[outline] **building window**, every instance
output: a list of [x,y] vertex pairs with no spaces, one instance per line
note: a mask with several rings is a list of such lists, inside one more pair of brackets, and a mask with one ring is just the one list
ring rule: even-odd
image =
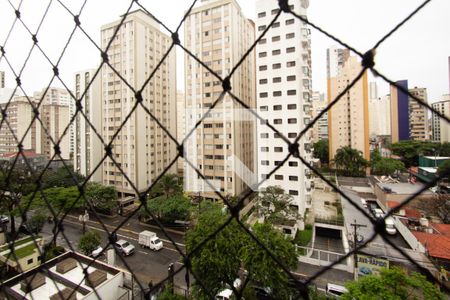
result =
[[275,42],[280,41],[280,36],[273,36],[272,38],[272,42]]
[[286,63],[286,66],[289,67],[295,67],[296,63],[295,61],[290,61]]
[[266,25],[262,25],[257,28],[259,29],[257,30],[262,31],[266,29]]
[[268,97],[268,93],[267,92],[263,92],[259,94],[260,98],[267,98]]
[[283,180],[283,175],[276,175],[274,176],[275,180]]
[[286,53],[291,53],[295,52],[295,47],[290,47],[286,48]]
[[287,33],[286,35],[286,39],[291,39],[295,37],[295,33]]
[[281,68],[281,64],[279,63],[275,63],[277,64],[273,64],[272,67],[274,69],[280,69]]
[[282,105],[274,105],[273,108],[273,110],[277,111],[282,109]]
[[258,13],[258,18],[262,18],[266,16],[266,12],[262,12]]
[[268,106],[260,106],[260,111],[268,111]]
[[269,151],[269,147],[261,147],[261,152],[268,152]]
[[266,44],[267,40],[264,38],[262,39],[257,43],[262,44]]
[[281,77],[274,77],[273,79],[273,83],[277,83],[281,82]]
[[287,107],[288,110],[295,110],[297,107],[297,105],[295,104],[288,104]]
[[274,97],[278,97],[282,96],[282,92],[280,91],[274,91],[273,94]]
[[273,50],[272,53],[273,56],[280,55],[281,54],[281,50],[277,49],[278,50]]
[[275,22],[274,24],[273,22],[272,28],[276,28],[280,27],[280,22]]
[[287,95],[296,95],[296,90],[288,90],[287,93]]
[[288,138],[296,138],[297,137],[297,133],[288,133]]
[[282,147],[274,147],[274,151],[277,152],[283,152],[283,151]]
[[285,24],[288,25],[294,24],[295,20],[293,19],[289,19],[285,21]]
[[260,52],[258,55],[260,58],[265,57],[267,56],[267,52]]
[[298,176],[289,176],[289,181],[298,181]]
[[267,160],[262,160],[261,163],[261,165],[266,166],[268,166],[269,165],[269,161]]
[[282,124],[282,119],[275,119],[273,120],[274,124],[278,124],[276,125]]
[[271,12],[272,15],[274,15],[278,13],[279,11],[279,9],[273,9]]
[[291,161],[287,164],[291,167],[297,167],[298,166],[298,162],[294,161]]
[[264,139],[269,137],[269,134],[267,133],[262,133],[261,132],[260,137]]
[[295,118],[289,118],[288,120],[288,124],[296,124],[297,123],[297,119]]
[[267,84],[268,82],[268,80],[266,79],[260,79],[259,82],[261,84]]
[[267,65],[261,65],[263,66],[259,66],[259,71],[263,71],[267,70]]
[[295,81],[296,80],[296,76],[294,75],[289,75],[291,76],[287,76],[287,81]]
[[33,258],[29,259],[28,258],[27,263],[28,265],[33,263]]
[[295,196],[299,195],[298,194],[298,191],[296,190],[289,190],[289,194]]

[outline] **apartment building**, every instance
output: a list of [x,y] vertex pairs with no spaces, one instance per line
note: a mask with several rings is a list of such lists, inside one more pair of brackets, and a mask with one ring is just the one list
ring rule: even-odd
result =
[[[0,153],[3,154],[16,153],[18,150],[18,141],[22,140],[23,149],[36,149],[36,126],[37,122],[32,123],[33,113],[33,108],[27,98],[23,96],[18,97],[14,97],[8,106],[6,108],[6,104],[1,104],[1,108],[6,109],[7,118],[3,122],[0,128]],[[28,97],[33,104],[34,99],[33,97]],[[31,127],[28,131],[28,129],[31,123]]]
[[0,88],[5,88],[5,73],[4,71],[0,71]]
[[[441,119],[437,114],[433,112],[432,115],[432,135],[433,141],[442,143],[446,142],[450,142],[450,127],[445,120]],[[450,118],[450,94],[442,95],[442,100],[438,102],[432,103],[432,107],[440,113]]]
[[[404,92],[400,89],[393,85],[389,88],[391,89],[391,136],[392,144],[402,140],[410,140],[409,121],[409,96]],[[408,90],[408,80],[401,80],[396,82],[397,85],[402,87],[404,90]]]
[[[428,120],[428,109],[412,98],[410,98],[409,103],[410,134],[410,138],[413,140],[425,141],[430,140],[430,136]],[[410,93],[423,101],[424,103],[428,103],[427,98],[427,93],[426,88],[421,88],[415,87],[409,90]]]
[[[158,124],[154,121],[146,110],[152,113],[161,123],[168,130],[176,136],[176,76],[175,51],[171,51],[168,56],[155,72],[152,78],[142,91],[142,103],[129,115],[135,105],[135,94],[121,78],[107,65],[103,65],[101,70],[102,128],[102,136],[106,143],[112,142],[112,158],[108,157],[103,163],[102,178],[103,184],[115,186],[121,196],[133,196],[137,194],[122,172],[123,171],[139,192],[146,190],[176,155],[176,147],[169,137]],[[140,90],[144,85],[172,43],[171,37],[160,30],[159,25],[153,18],[140,9],[129,13],[107,51],[110,64],[135,90]],[[101,47],[105,50],[120,22],[119,20],[101,27]],[[176,173],[176,165],[169,172]]]
[[[177,142],[182,143],[186,135],[187,134],[185,124],[186,126],[185,110],[186,112],[185,101],[185,94],[181,91],[177,91]],[[184,171],[184,163],[185,163],[183,158],[179,158],[177,162],[177,172],[179,175],[183,175]]]
[[[256,144],[256,121],[248,117],[245,109],[226,94],[219,102],[188,141],[185,148],[187,158],[192,164],[200,169],[213,186],[209,186],[206,181],[199,177],[190,166],[185,165],[185,189],[190,192],[198,193],[204,197],[215,199],[220,198],[212,191],[217,191],[230,196],[238,195],[256,181],[256,155],[254,151]],[[254,23],[244,16],[238,3],[234,0],[205,0],[192,10],[185,23],[185,47],[189,49],[194,53],[220,77],[225,78],[239,61],[254,41]],[[186,115],[186,128],[193,128],[195,124],[220,96],[223,89],[222,85],[218,78],[186,54],[185,59]],[[255,108],[255,61],[253,51],[236,70],[230,80],[232,91],[241,101],[251,108]],[[248,176],[243,174],[254,174]]]
[[[34,98],[41,103],[41,107],[46,107],[45,112],[49,114],[54,114],[48,121],[56,125],[53,129],[52,137],[60,136],[65,129],[64,126],[70,126],[64,138],[64,143],[68,143],[68,150],[62,152],[63,159],[72,159],[74,151],[75,135],[75,127],[74,122],[70,123],[71,118],[75,113],[75,101],[67,90],[62,88],[49,87],[49,89],[45,88],[38,92],[34,92]],[[42,146],[43,152],[37,152],[40,153],[46,153],[51,156],[54,150],[48,150],[48,148],[53,146],[46,140],[44,145]],[[65,115],[66,109],[67,106],[68,117]],[[46,136],[45,132],[43,132],[43,136]],[[65,144],[62,148],[66,149]]]
[[75,133],[73,162],[74,170],[80,174],[87,177],[94,171],[90,180],[98,182],[102,182],[102,165],[97,168],[104,155],[104,147],[99,137],[102,133],[102,110],[101,87],[101,76],[99,73],[94,79],[96,68],[76,72],[74,76],[74,85],[75,97],[81,100],[83,115],[80,111],[75,118]]
[[[329,112],[328,116],[329,128],[329,148],[330,162],[334,157],[337,150],[345,146],[361,151],[365,159],[370,160],[369,139],[368,84],[367,73],[365,71],[362,77],[336,104]],[[328,98],[329,103],[334,100],[361,71],[362,67],[356,56],[350,56],[347,49],[330,48],[327,52]]]
[[[328,139],[328,112],[325,112],[318,120],[313,127],[312,131],[311,142],[315,143],[320,140]],[[323,93],[316,92],[312,92],[312,120],[314,120],[322,111],[326,109],[328,103]]]
[[[256,47],[257,83],[257,104],[259,114],[283,134],[291,140],[295,139],[311,120],[311,64],[310,31],[304,23],[289,14],[281,14],[277,21]],[[311,205],[311,182],[309,178],[309,170],[297,159],[293,157],[262,184],[261,188],[269,186],[280,186],[294,198],[294,204],[297,208],[300,215],[304,214],[305,209]],[[278,134],[263,123],[258,123],[258,169],[259,179],[264,179],[289,153],[288,147]],[[279,9],[277,1],[263,0],[257,0],[256,5],[257,18],[256,24],[259,35],[271,21]],[[310,149],[311,144],[310,131],[299,141],[300,155],[310,161],[311,157]],[[291,9],[298,14],[305,16],[309,1],[290,1]]]
[[386,136],[391,134],[391,121],[390,119],[391,115],[390,110],[391,106],[390,101],[390,94],[383,96],[369,99],[369,108],[370,132],[370,136]]

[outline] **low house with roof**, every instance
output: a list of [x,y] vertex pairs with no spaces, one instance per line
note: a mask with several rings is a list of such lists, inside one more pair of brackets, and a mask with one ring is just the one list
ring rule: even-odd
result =
[[22,167],[28,170],[28,166],[34,170],[38,170],[39,169],[44,168],[48,161],[45,155],[36,153],[34,150],[23,150],[22,153],[18,152],[8,153],[4,153],[0,154],[0,164],[5,165],[11,165],[15,160],[15,166]]
[[440,266],[443,266],[446,270],[450,270],[450,224],[434,224],[434,223],[429,226],[432,229],[428,232],[416,231],[412,231],[412,232],[423,246],[426,248],[428,256],[434,260],[434,262]]
[[[41,264],[41,255],[44,243],[43,239],[39,237],[26,236],[26,237],[16,240],[13,242],[1,245],[0,248],[0,262],[6,265],[8,270],[13,270],[17,272],[22,272],[27,271]],[[10,249],[14,249],[13,253]]]
[[0,299],[19,299],[23,300],[30,299],[50,300],[69,299],[89,300],[94,299],[127,300],[133,298],[132,287],[133,289],[133,282],[131,274],[102,262],[74,252],[67,252],[39,266],[10,279],[10,280],[3,282],[3,286],[0,292]]

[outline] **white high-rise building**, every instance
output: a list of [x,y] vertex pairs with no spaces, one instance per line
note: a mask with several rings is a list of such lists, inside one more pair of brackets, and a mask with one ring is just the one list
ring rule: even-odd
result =
[[378,88],[376,82],[370,82],[369,85],[369,133],[371,137],[380,136],[385,136],[391,134],[390,105],[390,95],[386,95],[382,97],[378,97]]
[[[259,114],[266,119],[285,136],[293,141],[311,120],[311,62],[310,29],[298,19],[290,14],[282,13],[274,25],[259,43],[256,48],[257,82],[257,105]],[[308,169],[296,158],[292,157],[263,184],[262,188],[269,186],[280,186],[288,193],[293,196],[299,214],[303,215],[306,208],[311,206],[311,183]],[[264,124],[258,123],[258,169],[259,179],[265,178],[289,153],[286,143],[272,130]],[[270,0],[257,0],[256,5],[257,14],[256,25],[259,35],[270,22],[278,10],[278,2]],[[300,155],[310,161],[311,157],[310,150],[310,138],[308,133],[299,142]],[[304,0],[290,1],[292,11],[305,16],[310,1]]]
[[4,71],[0,71],[0,88],[5,88],[5,73]]
[[[433,141],[444,143],[445,142],[450,142],[450,127],[445,120],[439,117],[436,113],[432,113],[432,135]],[[442,114],[450,118],[450,94],[442,95],[442,100],[431,104],[433,108]]]
[[[185,126],[186,122],[185,113],[186,109],[185,102],[185,94],[181,91],[177,91],[177,142],[182,143],[186,135],[186,128]],[[184,171],[184,160],[183,158],[179,158],[177,162],[177,171],[179,175],[182,175]]]
[[[102,132],[102,115],[101,82],[100,73],[94,78],[96,69],[89,69],[87,70],[79,71],[75,73],[75,84],[74,89],[76,98],[81,100],[83,115],[79,112],[75,118],[75,140],[73,162],[74,170],[87,177],[95,170],[103,157],[104,153],[104,147],[101,142],[97,134],[101,136]],[[89,180],[98,182],[102,182],[102,166],[101,164]],[[97,133],[94,132],[94,127]],[[90,125],[87,120],[92,124]]]
[[[311,137],[313,144],[320,140],[328,139],[328,112],[325,112],[317,121],[314,126],[312,132],[312,137]],[[313,92],[312,95],[312,120],[323,111],[327,107],[328,103],[323,93]]]
[[[184,176],[185,190],[196,194],[200,192],[203,197],[214,199],[220,199],[213,191],[221,191],[222,195],[233,196],[239,195],[251,185],[244,174],[256,173],[255,157],[255,120],[245,119],[245,108],[237,103],[227,93],[202,123],[187,142],[184,149],[187,157],[192,164],[200,169],[204,175],[212,184],[212,189],[190,166],[185,165]],[[248,50],[254,41],[254,23],[244,16],[238,3],[234,0],[211,0],[202,2],[192,10],[185,23],[185,47],[189,49],[194,53],[219,76],[225,78]],[[185,59],[186,117],[186,127],[189,131],[219,97],[223,90],[220,80],[196,61],[186,54]],[[233,93],[244,103],[251,108],[255,108],[255,73],[254,54],[252,51],[231,76],[230,83]]]
[[[132,188],[131,181],[139,192],[145,191],[153,182],[156,177],[161,174],[175,156],[177,150],[170,138],[151,116],[149,112],[170,132],[176,137],[176,79],[175,50],[171,52],[156,70],[154,70],[172,43],[172,38],[161,31],[158,23],[141,9],[128,14],[108,50],[108,58],[109,62],[121,76],[120,78],[108,65],[104,64],[101,71],[102,127],[102,134],[104,141],[108,144],[112,139],[112,160],[109,156],[103,163],[102,178],[103,184],[115,186],[121,196],[134,196],[137,192]],[[121,20],[101,26],[101,46],[104,51],[109,44]],[[128,118],[128,116],[135,105],[136,96],[122,78],[138,92],[153,72],[152,78],[141,92],[142,101]],[[176,164],[167,172],[176,173]]]
[[[71,96],[69,92],[65,89],[61,88],[50,87],[49,89],[45,88],[38,92],[34,92],[34,97],[37,101],[41,101],[42,105],[52,105],[64,107],[67,107],[69,114],[69,118],[67,119],[67,123],[57,125],[61,126],[61,130],[64,130],[62,126],[66,126],[69,124],[72,117],[75,113],[75,100]],[[68,148],[70,153],[64,153],[64,159],[72,159],[74,151],[75,135],[75,126],[73,122],[69,126],[68,131],[64,138],[68,137],[67,142],[69,143]],[[61,108],[63,112],[66,109]],[[65,117],[60,120],[66,120]]]

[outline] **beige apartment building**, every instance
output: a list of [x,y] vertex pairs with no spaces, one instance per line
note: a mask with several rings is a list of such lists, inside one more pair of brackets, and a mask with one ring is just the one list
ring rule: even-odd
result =
[[[32,122],[33,114],[33,109],[26,97],[21,96],[19,97],[14,97],[6,109],[7,118],[3,122],[0,128],[0,154],[14,153],[18,151],[18,142],[16,138],[20,141],[24,136],[27,131],[26,137],[22,140],[23,149],[36,149],[36,121],[32,123],[32,128],[27,132],[28,128]],[[1,104],[2,108],[5,110],[6,104]],[[34,101],[34,97],[29,97],[30,101]]]
[[[436,113],[432,113],[432,133],[433,141],[442,143],[446,142],[450,142],[450,127],[445,120],[439,117]],[[439,112],[444,115],[450,118],[450,94],[442,95],[442,100],[438,102],[432,103],[432,107]]]
[[[328,139],[328,112],[325,112],[318,120],[314,125],[312,131],[312,135],[311,139],[314,144],[320,140]],[[322,93],[316,91],[312,93],[312,120],[314,120],[322,111],[326,109],[328,102],[323,93]]]
[[75,87],[74,89],[76,98],[81,100],[83,114],[78,113],[75,118],[75,139],[73,160],[74,170],[86,177],[96,170],[92,175],[90,180],[98,182],[102,182],[102,164],[97,168],[104,154],[104,147],[98,135],[102,134],[102,113],[101,84],[101,76],[99,73],[94,79],[96,69],[90,69],[81,71],[75,73]]
[[[112,154],[114,161],[108,157],[103,163],[102,178],[103,184],[115,186],[121,196],[132,196],[137,194],[122,172],[123,171],[139,192],[146,190],[176,155],[176,147],[169,137],[150,116],[141,105],[126,119],[132,109],[135,105],[135,94],[110,67],[104,64],[101,71],[102,127],[102,136],[106,143],[112,142]],[[172,43],[171,37],[161,31],[157,22],[142,10],[130,12],[121,26],[108,51],[109,62],[135,90],[140,90]],[[142,105],[150,112],[176,137],[176,76],[175,51],[171,51],[168,56],[155,72],[153,77],[142,91]],[[102,49],[106,49],[120,21],[120,20],[101,26],[101,41]],[[176,173],[176,164],[168,172]],[[121,129],[122,123],[126,120],[125,124]]]
[[[255,140],[256,120],[248,118],[244,108],[232,100],[230,96],[225,95],[188,141],[185,147],[186,156],[193,165],[200,169],[209,181],[213,183],[213,189],[189,166],[185,164],[185,187],[186,191],[214,199],[218,199],[213,190],[219,191],[224,195],[238,195],[257,179],[256,168]],[[197,55],[207,65],[222,78],[226,77],[253,43],[255,35],[253,22],[244,16],[238,3],[234,0],[205,0],[192,10],[185,23],[185,47]],[[223,89],[220,80],[193,59],[186,54],[185,59],[186,117],[186,128],[193,128],[195,124],[220,95]],[[250,107],[255,108],[255,59],[253,51],[243,62],[235,72],[231,78],[232,93]],[[244,174],[250,174],[247,178]]]
[[[428,120],[428,109],[424,106],[420,105],[417,101],[410,97],[409,102],[409,115],[410,137],[413,140],[426,141],[430,140],[430,136]],[[427,92],[426,88],[419,88],[415,87],[409,90],[410,93],[423,101],[423,102],[428,103],[427,98]]]
[[[186,129],[185,125],[186,121],[185,114],[186,109],[185,104],[185,94],[181,91],[177,91],[177,141],[181,144],[183,141],[187,133],[186,134]],[[184,171],[184,159],[180,157],[177,162],[177,172],[180,176],[183,175]]]
[[[329,128],[329,149],[330,161],[333,159],[338,149],[345,146],[349,146],[362,152],[365,159],[370,160],[369,139],[368,84],[367,73],[366,71],[361,79],[343,96],[329,112],[328,116]],[[332,48],[327,52],[328,60],[328,102],[333,101],[361,71],[362,67],[356,56],[349,56],[345,50],[339,51]]]

